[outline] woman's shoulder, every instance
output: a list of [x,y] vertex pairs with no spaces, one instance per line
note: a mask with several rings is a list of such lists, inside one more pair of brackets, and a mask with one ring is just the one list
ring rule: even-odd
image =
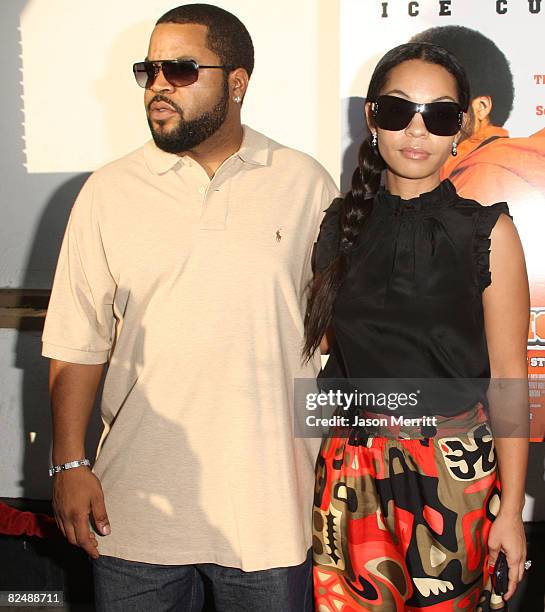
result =
[[465,198],[457,195],[453,206],[449,208],[456,214],[462,214],[466,216],[471,217],[479,224],[484,223],[488,220],[493,218],[497,219],[502,213],[504,213],[511,217],[508,204],[504,201],[491,204],[482,204],[473,199]]
[[512,219],[507,202],[499,202],[489,205],[484,205],[474,200],[460,198],[454,209],[460,214],[468,216],[469,236],[472,242],[472,248],[477,271],[478,286],[482,292],[491,282],[490,253],[492,244],[491,237],[495,227],[504,231],[505,226],[510,226],[506,231],[512,231],[513,227]]
[[[470,252],[473,263],[471,267],[478,286],[482,291],[490,284],[491,280],[490,266],[491,236],[495,227],[504,231],[504,226],[512,226],[507,228],[508,232],[514,230],[509,209],[507,202],[499,202],[488,205],[484,205],[473,199],[462,197],[451,187],[450,194],[450,201],[444,206],[436,210],[439,223],[446,231],[450,244],[455,245],[463,259]],[[501,223],[497,222],[501,219]]]
[[451,226],[460,232],[470,236],[489,238],[492,230],[502,215],[512,218],[507,202],[498,202],[491,204],[484,205],[475,200],[466,198],[457,195],[451,205],[442,209],[442,213],[445,214]]

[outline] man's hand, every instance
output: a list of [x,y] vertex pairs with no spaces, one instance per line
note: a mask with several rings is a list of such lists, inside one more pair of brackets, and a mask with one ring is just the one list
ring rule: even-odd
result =
[[53,491],[53,508],[56,521],[61,530],[70,543],[82,547],[94,560],[99,557],[97,540],[88,523],[91,516],[97,532],[103,535],[108,535],[111,531],[104,501],[104,497],[100,481],[87,467],[79,467],[59,472],[54,476]]

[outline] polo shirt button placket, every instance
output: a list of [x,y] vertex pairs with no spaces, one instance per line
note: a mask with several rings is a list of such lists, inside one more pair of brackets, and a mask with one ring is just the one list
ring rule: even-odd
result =
[[226,229],[227,212],[228,204],[226,193],[220,193],[221,182],[213,179],[207,187],[203,186],[199,187],[198,191],[202,196],[202,206],[201,229],[222,230]]

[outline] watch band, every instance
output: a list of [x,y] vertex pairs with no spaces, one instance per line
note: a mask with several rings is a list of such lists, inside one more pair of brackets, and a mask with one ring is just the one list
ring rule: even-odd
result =
[[62,464],[53,466],[49,468],[49,476],[51,477],[55,474],[62,471],[82,466],[90,466],[90,460],[86,458],[82,458],[84,459],[77,460]]

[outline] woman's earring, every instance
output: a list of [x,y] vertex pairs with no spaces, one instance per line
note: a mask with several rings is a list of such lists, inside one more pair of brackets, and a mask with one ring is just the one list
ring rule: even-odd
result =
[[454,157],[458,155],[457,147],[457,142],[453,140],[451,153]]
[[237,103],[237,104],[241,102],[242,98],[238,95],[233,97],[234,102]]
[[377,133],[373,133],[371,144],[372,144],[373,148],[377,148],[378,144],[378,138]]

